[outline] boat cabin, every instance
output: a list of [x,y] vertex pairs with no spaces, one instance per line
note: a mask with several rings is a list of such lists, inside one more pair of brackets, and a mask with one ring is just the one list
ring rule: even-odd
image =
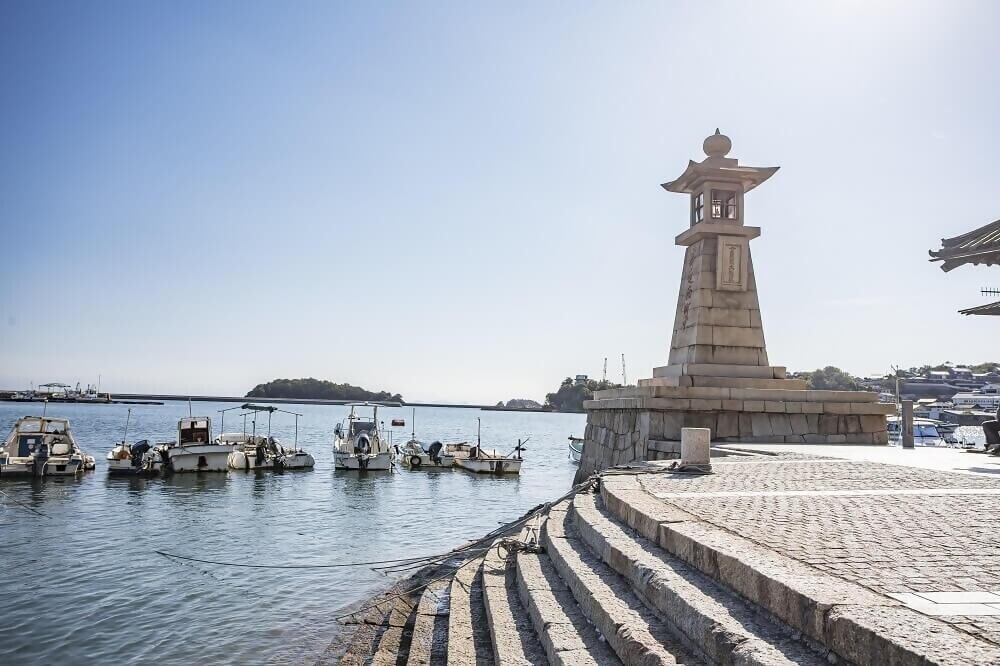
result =
[[178,426],[178,444],[182,446],[190,444],[206,444],[210,442],[211,438],[211,420],[207,417],[189,417],[180,420]]
[[8,452],[18,457],[27,457],[43,451],[49,455],[68,455],[73,449],[68,419],[37,417],[24,417],[18,421],[7,444]]

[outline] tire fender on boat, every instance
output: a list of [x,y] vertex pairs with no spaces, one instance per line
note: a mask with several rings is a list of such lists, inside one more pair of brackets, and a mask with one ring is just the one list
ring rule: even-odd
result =
[[422,461],[420,455],[411,455],[409,462],[411,467],[415,468],[421,466]]

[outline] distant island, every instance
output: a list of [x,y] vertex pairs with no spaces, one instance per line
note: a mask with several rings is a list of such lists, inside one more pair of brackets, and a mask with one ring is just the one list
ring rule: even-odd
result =
[[496,405],[496,409],[504,409],[513,410],[517,409],[536,410],[541,410],[544,406],[535,400],[523,398],[513,398],[504,403],[503,401],[499,401]]
[[257,385],[246,394],[246,398],[277,398],[323,400],[367,401],[379,402],[405,402],[400,394],[391,394],[386,391],[373,392],[346,383],[338,384],[325,380],[320,380],[313,378],[302,378],[298,379],[276,379],[266,383]]

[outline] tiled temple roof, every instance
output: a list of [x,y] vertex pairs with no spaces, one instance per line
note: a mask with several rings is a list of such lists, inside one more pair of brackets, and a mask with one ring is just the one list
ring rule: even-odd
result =
[[1000,316],[1000,301],[992,303],[961,310],[959,312],[965,315],[987,315]]
[[946,272],[968,263],[975,264],[995,265],[1000,264],[1000,219],[982,227],[956,237],[942,240],[942,248],[937,251],[929,251],[932,261],[942,261],[942,270]]

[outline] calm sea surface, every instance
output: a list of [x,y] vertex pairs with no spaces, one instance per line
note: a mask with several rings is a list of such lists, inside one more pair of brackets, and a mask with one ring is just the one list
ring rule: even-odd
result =
[[[334,426],[348,413],[345,407],[297,405],[285,407],[305,415],[299,421],[299,444],[317,459],[313,471],[274,473],[183,474],[149,480],[108,478],[104,455],[122,435],[127,405],[51,405],[47,415],[69,418],[80,447],[97,458],[97,470],[74,479],[2,480],[0,490],[44,514],[39,517],[0,495],[0,550],[5,572],[2,590],[5,625],[0,630],[0,664],[189,664],[277,664],[306,662],[320,654],[342,629],[335,618],[341,608],[372,595],[393,581],[365,567],[305,570],[246,569],[187,563],[157,555],[157,550],[207,559],[260,564],[298,564],[381,560],[439,553],[479,536],[568,490],[576,467],[567,459],[567,435],[583,436],[584,415],[499,412],[466,409],[416,408],[416,430],[419,439],[451,442],[476,439],[476,417],[482,417],[483,443],[507,451],[521,438],[531,436],[520,477],[479,477],[457,470],[357,474],[333,471],[331,443]],[[129,439],[173,439],[177,419],[188,414],[188,403],[133,407]],[[41,413],[41,403],[0,403],[0,427],[5,438],[17,417]],[[405,418],[407,425],[393,435],[400,444],[410,436],[411,408],[379,409],[380,419]],[[295,424],[290,416],[275,414],[271,432],[290,444]],[[194,414],[212,416],[214,434],[219,434],[219,410],[235,404],[193,403]],[[226,413],[226,431],[243,429],[238,409]]]

